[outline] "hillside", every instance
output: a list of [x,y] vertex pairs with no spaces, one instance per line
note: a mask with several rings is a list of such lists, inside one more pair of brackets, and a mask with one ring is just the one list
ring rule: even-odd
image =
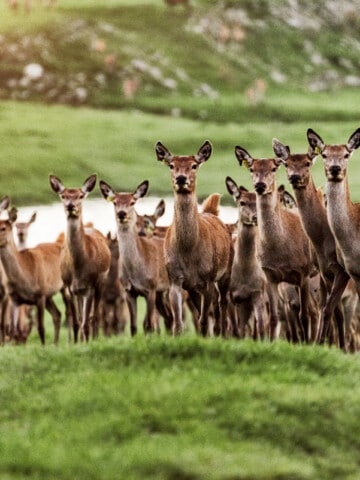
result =
[[[107,2],[108,7],[96,6],[97,2],[60,0],[55,9],[45,10],[38,5],[25,17],[23,11],[6,11],[0,21],[0,99],[33,100],[74,105],[88,105],[99,108],[134,108],[148,112],[220,122],[273,119],[288,121],[317,119],[322,120],[344,119],[337,106],[336,98],[339,91],[359,89],[360,83],[360,0],[311,2],[307,1],[234,0],[220,1],[192,0],[190,8],[168,6],[161,0],[131,2],[122,0]],[[345,115],[347,119],[358,119],[357,110],[351,102]],[[315,105],[323,103],[324,94],[335,102],[326,109],[317,109]],[[296,99],[300,92],[302,96],[301,106]]]

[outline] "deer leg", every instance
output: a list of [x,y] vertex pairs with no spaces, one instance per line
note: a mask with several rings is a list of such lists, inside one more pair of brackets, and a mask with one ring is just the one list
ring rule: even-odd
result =
[[268,293],[270,314],[269,325],[269,332],[270,342],[276,339],[278,335],[279,314],[278,311],[278,296],[277,285],[273,283],[269,282],[268,285]]
[[89,320],[91,312],[92,302],[92,296],[90,291],[87,291],[82,295],[79,297],[83,300],[82,301],[81,324],[80,329],[82,337],[87,342],[88,342],[90,329]]
[[126,293],[126,297],[130,316],[130,324],[131,336],[135,336],[137,333],[137,295],[131,291],[127,291]]
[[[45,345],[45,335],[44,322],[45,302],[45,298],[42,297],[37,303],[37,324],[38,332],[40,339],[42,345]],[[18,310],[18,308],[15,309]]]
[[155,290],[151,290],[147,293],[146,298],[146,315],[143,323],[144,333],[153,333],[155,330],[156,319],[155,318],[156,311],[155,307],[156,303],[156,292]]
[[0,337],[1,344],[4,344],[6,339],[6,321],[8,309],[8,297],[4,297],[1,303],[1,313],[0,320],[1,324],[0,329]]
[[95,286],[93,297],[93,302],[94,306],[93,310],[92,327],[92,335],[93,339],[97,338],[99,333],[99,327],[102,323],[103,325],[104,318],[103,318],[101,306],[102,306],[102,297],[103,299],[102,291],[102,287],[98,286]]
[[264,340],[265,336],[265,328],[267,316],[267,311],[265,302],[263,296],[259,294],[255,294],[253,301],[253,306],[255,321],[255,323],[260,340]]
[[309,341],[309,328],[310,324],[309,320],[311,307],[310,298],[310,292],[308,280],[307,278],[299,288],[300,309],[299,314],[300,324],[302,325],[304,332],[304,340],[307,344]]
[[172,284],[170,287],[169,298],[170,296],[170,302],[172,313],[174,320],[174,335],[178,335],[182,333],[183,327],[182,308],[183,306],[182,289],[181,285],[177,284]]
[[50,297],[46,299],[46,301],[45,306],[49,313],[51,314],[54,326],[54,343],[58,345],[60,329],[61,321],[61,314],[54,301],[51,297]]
[[247,300],[243,301],[237,305],[237,309],[239,328],[239,335],[242,340],[246,337],[246,333],[247,327],[248,326],[252,311]]
[[[200,324],[200,328],[202,336],[207,336],[209,333],[209,316],[211,309],[213,298],[214,289],[208,286],[206,287],[202,293],[201,298]],[[222,319],[216,319],[215,327],[214,331],[221,333],[221,326],[218,321]],[[217,291],[216,294],[217,296]]]

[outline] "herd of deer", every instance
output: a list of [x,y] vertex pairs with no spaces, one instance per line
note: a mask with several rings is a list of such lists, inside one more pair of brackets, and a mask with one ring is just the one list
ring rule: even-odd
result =
[[[152,216],[139,216],[135,210],[136,202],[147,194],[149,183],[145,180],[132,192],[116,192],[106,181],[100,181],[100,189],[104,198],[113,204],[117,228],[117,237],[105,236],[90,224],[82,224],[82,202],[96,185],[96,174],[89,176],[80,188],[67,188],[54,174],[49,177],[51,189],[60,196],[67,219],[66,231],[53,243],[44,243],[32,248],[24,248],[24,238],[18,247],[13,230],[15,224],[20,238],[35,218],[17,225],[17,210],[10,206],[9,196],[0,201],[0,211],[7,211],[6,218],[0,220],[1,298],[1,343],[26,341],[34,314],[30,306],[35,306],[37,327],[41,342],[45,344],[44,311],[48,310],[53,320],[55,344],[60,339],[61,315],[52,297],[60,291],[64,302],[69,341],[87,340],[97,337],[101,328],[106,336],[124,331],[129,317],[131,336],[137,333],[137,296],[145,297],[146,309],[143,327],[145,333],[160,332],[161,318],[166,331],[176,336],[183,332],[186,313],[190,312],[196,332],[204,336],[211,335],[276,339],[281,336],[292,342],[312,342],[336,345],[346,351],[354,351],[360,348],[358,297],[360,293],[360,205],[351,203],[347,175],[347,160],[360,145],[360,127],[350,137],[346,144],[328,145],[310,128],[307,133],[309,148],[305,154],[292,154],[287,146],[273,138],[274,158],[253,158],[243,147],[235,146],[235,155],[240,165],[249,169],[255,189],[250,192],[227,176],[225,183],[238,208],[238,222],[234,225],[225,224],[219,217],[219,194],[210,195],[199,210],[196,192],[197,171],[209,159],[213,148],[207,140],[195,155],[185,156],[174,155],[159,141],[155,148],[157,159],[169,167],[174,195],[174,213],[171,226],[156,227],[157,220],[164,212],[164,201],[160,202]],[[311,168],[317,155],[323,156],[327,181],[326,199],[313,182]],[[296,198],[276,186],[276,170],[284,164]]]

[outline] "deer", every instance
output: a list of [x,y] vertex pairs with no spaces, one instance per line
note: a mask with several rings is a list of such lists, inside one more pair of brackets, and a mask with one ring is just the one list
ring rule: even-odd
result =
[[228,191],[233,198],[238,210],[238,224],[237,235],[235,240],[234,255],[231,272],[230,288],[229,289],[232,302],[236,305],[239,313],[238,318],[240,322],[240,337],[245,338],[245,328],[249,321],[252,314],[255,320],[253,334],[254,339],[259,338],[262,340],[265,338],[265,328],[268,321],[266,283],[266,278],[257,257],[257,249],[258,235],[256,201],[256,192],[249,192],[244,186],[239,186],[231,177],[227,176],[225,182]]
[[[334,316],[336,321],[340,348],[345,349],[345,323],[344,317],[341,306],[341,298],[350,277],[338,260],[335,238],[330,228],[322,195],[315,186],[311,173],[311,168],[317,155],[311,147],[308,152],[303,154],[291,154],[289,147],[284,145],[277,139],[273,139],[273,149],[275,154],[281,161],[285,167],[289,181],[293,188],[302,224],[305,231],[311,242],[315,252],[321,280],[320,315],[316,337],[316,342],[323,343],[329,332],[329,327]],[[348,336],[350,324],[346,330]]]
[[[92,339],[96,338],[98,334],[98,326],[101,322],[101,299],[104,286],[111,262],[111,254],[105,236],[98,230],[92,227],[85,228],[83,223],[82,212],[83,201],[96,185],[96,174],[90,175],[80,188],[66,188],[60,179],[51,173],[48,180],[53,191],[58,194],[63,205],[66,216],[67,224],[61,266],[63,282],[70,295],[64,296],[64,301],[71,303],[67,307],[67,311],[71,310],[74,336],[74,341],[77,342],[79,326],[82,340],[88,341],[90,333],[90,317],[93,310],[92,325]],[[78,299],[76,307],[74,298]]]
[[[135,209],[136,202],[145,196],[149,187],[149,182],[146,180],[139,184],[134,192],[116,192],[106,181],[100,180],[100,189],[105,200],[113,203],[116,223],[120,257],[120,278],[126,291],[130,318],[130,331],[132,336],[137,335],[137,296],[142,295],[146,301],[146,313],[143,325],[145,334],[159,331],[156,306],[159,295],[167,295],[169,287],[169,280],[165,265],[163,251],[164,240],[156,237],[150,238],[138,235],[137,216]],[[166,316],[165,321],[168,325],[172,323],[172,319]]]
[[18,250],[22,250],[26,248],[27,248],[27,241],[30,225],[35,222],[36,218],[36,212],[34,212],[28,221],[23,221],[21,222],[17,221],[14,226],[15,226],[16,233],[17,239],[17,244]]
[[[36,308],[38,333],[40,338],[41,344],[45,345],[44,310],[47,309],[53,318],[54,326],[54,343],[58,344],[59,336],[61,315],[52,297],[63,288],[60,265],[61,261],[61,245],[57,243],[42,243],[33,248],[19,251],[16,246],[13,231],[13,226],[17,218],[17,211],[13,207],[8,213],[8,219],[0,220],[0,259],[6,275],[6,286],[11,303],[16,307],[23,305],[34,305]],[[18,335],[17,328],[18,328],[17,315],[19,308],[12,308],[13,316],[11,323],[11,327],[14,338]],[[0,201],[1,209],[8,209],[10,200],[7,195]]]
[[175,334],[179,334],[183,331],[182,289],[186,290],[200,312],[199,319],[201,333],[204,337],[209,334],[208,315],[213,308],[215,316],[215,334],[228,335],[227,312],[228,301],[227,296],[229,286],[233,249],[230,232],[218,216],[211,213],[199,212],[196,191],[197,172],[201,165],[210,158],[212,151],[212,144],[207,139],[195,155],[173,155],[161,142],[157,142],[155,148],[157,159],[169,167],[174,195],[174,211],[173,220],[166,233],[164,248],[166,265],[170,280],[170,302],[173,313],[175,325]]
[[123,285],[120,279],[120,265],[119,248],[117,236],[113,236],[109,231],[106,237],[111,254],[111,264],[105,283],[103,294],[103,326],[105,336],[122,333],[124,332],[127,321],[128,313],[126,302],[126,293]]
[[310,149],[311,155],[321,155],[324,163],[326,181],[326,195],[327,201],[326,205],[328,222],[335,239],[339,260],[345,269],[348,275],[353,279],[358,295],[360,295],[360,249],[358,246],[358,240],[360,233],[359,219],[360,217],[360,203],[354,203],[351,201],[347,169],[349,160],[354,152],[360,145],[360,128],[354,131],[350,136],[346,144],[325,144],[321,137],[313,130],[310,127],[307,131],[307,137]]
[[142,215],[138,214],[137,219],[137,223],[139,231],[139,235],[146,236],[150,237],[154,235],[163,236],[165,235],[167,227],[158,227],[157,222],[160,217],[164,215],[165,211],[165,202],[162,198],[155,208],[153,214],[146,214]]
[[295,285],[299,291],[300,305],[299,319],[302,330],[301,334],[302,340],[306,342],[310,342],[310,324],[313,319],[314,315],[309,289],[309,278],[314,272],[313,256],[309,240],[304,231],[299,216],[290,209],[281,207],[280,198],[276,184],[276,173],[282,162],[277,158],[266,158],[254,159],[243,147],[235,146],[235,155],[240,165],[244,164],[249,168],[256,194],[256,201],[259,230],[259,260],[268,282],[268,291],[270,315],[269,324],[270,330],[269,335],[272,342],[278,335],[279,318],[277,285],[282,282],[286,282]]

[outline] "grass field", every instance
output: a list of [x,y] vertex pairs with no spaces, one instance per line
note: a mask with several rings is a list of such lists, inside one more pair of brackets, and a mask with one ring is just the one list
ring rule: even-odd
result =
[[1,352],[0,398],[1,402],[0,475],[2,479],[106,479],[110,478],[147,479],[234,479],[243,480],[358,479],[360,447],[358,433],[359,413],[359,359],[328,348],[292,346],[282,342],[261,344],[213,339],[204,340],[188,336],[180,338],[145,337],[141,335],[136,339],[120,338],[72,347],[47,347],[3,348]]
[[[233,204],[224,184],[226,175],[251,188],[249,171],[238,166],[233,149],[239,144],[256,157],[272,156],[271,141],[274,136],[297,153],[307,150],[306,131],[310,126],[328,143],[344,143],[359,125],[359,90],[355,80],[360,76],[358,0],[347,1],[345,11],[338,6],[335,17],[328,2],[282,2],[237,0],[193,0],[189,11],[179,7],[169,10],[162,0],[58,0],[56,9],[46,10],[35,1],[31,14],[0,7],[0,193],[9,196],[17,207],[57,201],[48,184],[49,172],[59,176],[66,185],[79,186],[93,172],[119,190],[133,190],[144,179],[150,180],[150,195],[172,195],[169,171],[156,160],[154,145],[159,139],[175,154],[194,154],[206,138],[213,143],[213,155],[198,174],[198,192],[200,200],[216,191],[223,194],[222,203]],[[180,338],[157,336],[144,337],[139,321],[139,337],[102,338],[88,344],[68,345],[66,330],[62,328],[60,346],[51,345],[52,327],[47,318],[46,347],[40,347],[35,327],[26,347],[6,346],[0,349],[0,480],[116,480],[359,480],[360,450],[359,428],[360,362],[358,355],[348,355],[328,347],[290,345],[281,341],[275,343],[196,338],[191,329]],[[21,81],[25,64],[40,63],[54,84],[42,92],[36,81],[30,93]],[[360,152],[356,152],[348,165],[352,200],[360,201]],[[222,26],[233,32],[237,24],[231,16],[238,6],[245,13],[239,16],[242,41],[219,41]],[[266,91],[260,102],[249,102],[248,90],[258,79],[265,82]],[[140,81],[133,98],[125,98],[122,81],[131,78]],[[69,100],[68,86],[87,89],[84,103]],[[321,158],[312,169],[317,186],[326,185]],[[108,53],[115,56],[114,69],[104,65]],[[291,190],[281,167],[277,178]],[[135,69],[134,62],[147,69],[145,73]],[[309,22],[309,28],[299,27],[299,20]],[[8,80],[17,86],[13,92],[8,87]],[[144,315],[141,301],[139,319]]]

